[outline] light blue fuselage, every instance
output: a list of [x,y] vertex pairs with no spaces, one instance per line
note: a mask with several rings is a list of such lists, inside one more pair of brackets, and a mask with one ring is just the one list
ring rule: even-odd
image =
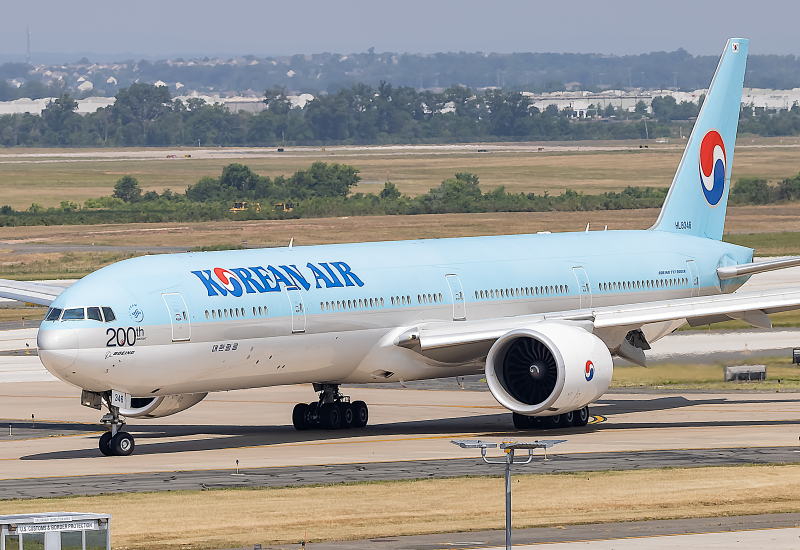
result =
[[[481,363],[442,364],[392,345],[391,340],[409,324],[430,321],[458,323],[460,319],[477,320],[732,292],[745,281],[741,278],[722,288],[716,274],[717,266],[752,262],[752,250],[714,240],[657,230],[522,235],[314,246],[148,256],[131,259],[101,269],[72,285],[53,302],[52,308],[111,307],[115,321],[79,320],[44,321],[38,333],[43,362],[59,378],[90,391],[118,390],[141,396],[213,391],[307,382],[358,383],[442,377],[479,372]],[[48,356],[47,347],[60,348],[59,354]],[[65,350],[75,341],[75,354]]]

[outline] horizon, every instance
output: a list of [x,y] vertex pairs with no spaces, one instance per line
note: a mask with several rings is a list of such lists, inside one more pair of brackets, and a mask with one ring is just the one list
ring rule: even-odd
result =
[[729,0],[723,7],[686,0],[677,0],[669,5],[642,5],[632,0],[611,0],[600,7],[585,0],[576,0],[567,12],[562,6],[537,4],[521,0],[501,0],[489,6],[477,0],[428,2],[409,0],[399,10],[395,6],[346,0],[333,4],[320,0],[306,0],[301,14],[293,4],[252,0],[232,0],[222,8],[209,0],[197,0],[188,11],[153,0],[141,0],[134,11],[123,5],[106,5],[101,9],[86,0],[76,0],[66,12],[53,0],[44,0],[34,14],[25,3],[6,6],[0,19],[0,57],[26,58],[26,26],[30,26],[33,55],[83,56],[88,52],[105,59],[113,57],[154,59],[181,54],[172,52],[203,52],[200,56],[231,55],[223,52],[258,52],[269,57],[326,52],[365,52],[371,47],[380,52],[592,52],[620,56],[683,49],[696,55],[718,55],[727,37],[742,37],[751,39],[751,54],[800,55],[800,47],[794,39],[794,18],[775,16],[795,6],[787,0],[764,0],[756,12],[746,0]]

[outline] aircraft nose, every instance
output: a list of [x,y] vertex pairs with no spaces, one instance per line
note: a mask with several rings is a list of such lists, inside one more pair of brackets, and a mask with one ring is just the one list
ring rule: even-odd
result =
[[56,370],[65,369],[71,366],[76,360],[78,353],[78,340],[76,332],[72,329],[68,328],[59,328],[57,329],[39,330],[37,338],[38,353],[41,361],[48,370]]

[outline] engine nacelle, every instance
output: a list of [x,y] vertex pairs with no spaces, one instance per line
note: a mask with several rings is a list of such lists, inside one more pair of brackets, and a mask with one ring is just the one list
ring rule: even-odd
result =
[[129,418],[159,418],[168,416],[185,410],[195,405],[207,396],[207,393],[195,393],[193,394],[184,394],[161,396],[150,398],[132,398],[131,409],[120,409],[120,414]]
[[513,330],[497,340],[489,351],[486,362],[486,377],[490,390],[498,402],[510,410],[527,416],[550,416],[579,409],[594,401],[604,394],[612,380],[613,366],[612,357],[603,341],[584,329],[565,324],[544,321],[525,328]]

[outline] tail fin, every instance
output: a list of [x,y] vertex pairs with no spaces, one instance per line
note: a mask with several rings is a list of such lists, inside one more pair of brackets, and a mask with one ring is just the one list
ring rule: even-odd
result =
[[735,143],[749,40],[732,38],[727,43],[710,86],[709,90],[684,152],[658,219],[651,229],[703,237],[720,240],[723,233]]

